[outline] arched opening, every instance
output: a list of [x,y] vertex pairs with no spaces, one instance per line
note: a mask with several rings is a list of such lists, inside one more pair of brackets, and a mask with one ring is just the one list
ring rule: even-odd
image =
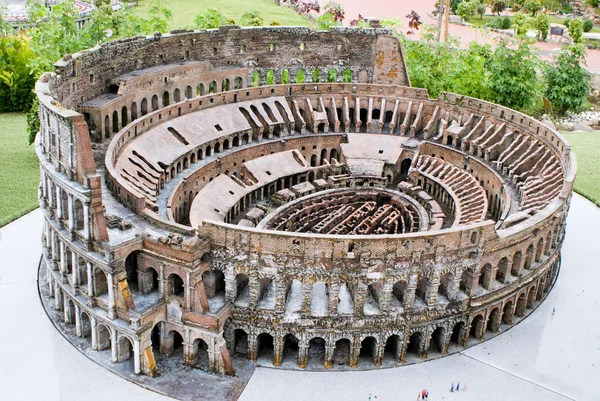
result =
[[105,138],[109,138],[110,136],[110,119],[108,115],[106,116],[105,117],[104,126]]
[[186,88],[185,95],[186,99],[191,99],[193,96],[193,90],[192,86],[188,85]]
[[379,282],[372,282],[367,288],[367,296],[365,300],[363,313],[366,315],[374,315],[380,313],[380,297],[382,290],[382,284]]
[[293,363],[297,363],[299,354],[299,341],[297,337],[292,334],[288,334],[284,337],[283,341],[282,360],[282,364],[286,364],[286,362]]
[[230,90],[230,83],[229,79],[224,79],[222,82],[222,87],[221,91],[225,92],[226,91]]
[[236,77],[234,81],[234,89],[242,89],[243,87],[243,79],[240,77]]
[[337,313],[343,315],[350,315],[354,313],[354,303],[352,295],[347,283],[342,283],[339,290],[338,299],[339,299],[337,309]]
[[281,75],[281,83],[284,84],[288,84],[290,83],[290,79],[289,70],[287,69],[283,69]]
[[493,333],[497,333],[499,328],[499,325],[500,311],[499,307],[495,307],[491,312],[488,318],[487,324],[486,326],[486,330],[491,332]]
[[168,276],[168,286],[169,292],[168,290],[169,295],[177,296],[180,297],[184,295],[184,282],[182,278],[178,275],[174,273],[173,273]]
[[419,332],[414,332],[409,338],[409,340],[406,346],[406,352],[407,356],[411,354],[416,356],[420,356],[421,350],[420,352],[421,346],[422,334]]
[[197,85],[196,90],[196,95],[199,96],[203,96],[205,91],[204,89],[204,85],[201,83]]
[[410,167],[412,163],[412,159],[407,158],[402,160],[401,165],[400,175],[405,178],[408,174]]
[[95,268],[93,276],[94,280],[93,285],[94,283],[94,293],[97,298],[107,298],[108,288],[107,277],[103,270],[99,268]]
[[165,107],[169,105],[170,103],[170,95],[168,91],[164,91],[162,97],[162,106]]
[[399,361],[400,357],[400,339],[398,335],[391,335],[386,341],[385,347],[384,349],[383,360],[390,360],[395,362]]
[[102,351],[111,348],[111,337],[110,330],[103,324],[97,324],[97,347],[98,351]]
[[172,342],[172,346],[167,347],[169,348],[167,354],[172,358],[179,358],[183,359],[184,347],[183,336],[177,331],[170,331],[167,337],[169,342],[173,341]]
[[119,119],[118,112],[115,110],[113,113],[112,119],[112,123],[113,133],[115,133],[119,131]]
[[465,328],[465,323],[461,321],[462,322],[457,322],[453,327],[450,337],[450,344],[455,343],[453,344],[461,345],[460,342],[464,332]]
[[223,148],[224,150],[228,150],[230,147],[230,143],[229,139],[225,139],[223,142]]
[[502,283],[506,283],[508,279],[510,266],[507,258],[503,257],[499,262],[497,278]]
[[532,243],[528,248],[527,251],[525,260],[524,265],[524,269],[529,270],[532,268],[532,264],[534,253],[534,247]]
[[483,267],[480,272],[479,285],[480,285],[484,288],[489,290],[491,286],[492,282],[492,278],[491,276],[492,272],[492,268],[491,264],[487,263]]
[[131,120],[133,121],[137,119],[138,117],[138,112],[137,103],[135,102],[133,102],[131,106]]
[[517,300],[516,308],[515,313],[516,316],[520,317],[524,316],[524,314],[526,306],[526,297],[525,293],[521,293]]
[[319,68],[315,68],[312,72],[311,77],[311,82],[316,83],[320,82],[321,72]]
[[225,303],[225,280],[223,272],[219,270],[211,270],[203,273],[202,275],[202,279],[204,286],[206,295],[208,299],[210,311],[212,313],[217,313]]
[[325,282],[318,282],[313,284],[312,288],[310,308],[310,312],[311,316],[328,316],[329,295],[329,291],[328,286]]
[[129,254],[127,257],[125,262],[126,278],[129,288],[131,292],[138,292],[138,251]]
[[216,81],[211,81],[209,84],[208,94],[212,94],[218,91],[217,85]]
[[273,338],[270,334],[266,333],[261,333],[257,338],[257,359],[264,362],[268,361],[268,362],[272,363],[273,359],[274,349],[274,342]]
[[351,344],[350,340],[343,338],[345,339],[340,339],[336,341],[333,353],[332,360],[333,364],[338,365],[349,365],[350,363],[351,348]]
[[119,86],[118,84],[110,84],[108,88],[108,93],[113,94],[118,94]]
[[208,345],[203,339],[197,338],[192,344],[192,352],[195,356],[194,360],[191,361],[191,364],[203,370],[208,371],[210,365],[208,349]]
[[121,126],[124,127],[128,124],[128,111],[126,106],[123,106],[121,112]]
[[209,144],[206,148],[206,152],[205,153],[206,157],[211,156],[212,152],[212,149],[210,145]]
[[368,336],[361,342],[361,346],[359,356],[359,363],[362,362],[371,363],[375,364],[377,357],[377,341],[374,337]]
[[324,339],[319,337],[315,337],[317,338],[313,338],[309,341],[308,354],[308,365],[316,365],[323,366],[325,358],[326,343]]
[[179,87],[174,90],[173,96],[173,100],[176,104],[177,103],[181,101],[181,95]]
[[451,291],[451,287],[453,280],[454,277],[452,273],[449,272],[445,274],[440,278],[440,283],[438,287],[438,294],[439,294],[445,297],[449,300],[452,298],[450,293]]
[[221,151],[221,146],[219,142],[216,142],[214,145],[214,152],[216,153],[220,153]]
[[427,289],[428,285],[428,281],[426,277],[423,277],[418,280],[417,285],[415,297],[423,301],[426,301]]
[[273,70],[271,69],[272,70],[268,70],[266,76],[266,84],[269,85],[274,85],[275,83],[275,74]]
[[242,145],[248,144],[249,140],[249,136],[248,134],[244,134],[242,137]]
[[148,102],[146,98],[144,98],[141,103],[141,114],[142,116],[147,114],[148,112]]
[[514,302],[510,301],[505,304],[505,305],[503,309],[502,321],[506,324],[512,324],[513,312],[513,303]]
[[335,69],[331,68],[328,70],[327,77],[327,82],[336,82],[337,80],[337,72]]
[[392,288],[392,294],[393,296],[391,300],[391,307],[399,307],[403,306],[407,287],[407,282],[403,280],[395,283]]
[[160,323],[156,323],[151,332],[151,344],[153,352],[155,357],[160,353],[161,339],[161,323],[159,322]]
[[85,222],[84,209],[83,204],[80,199],[75,199],[74,206],[74,225],[76,230],[83,230],[84,228]]
[[89,316],[86,312],[81,312],[80,320],[81,330],[81,337],[86,339],[91,338],[91,320]]
[[544,238],[540,238],[540,239],[537,244],[535,255],[535,261],[540,263],[542,258],[544,246]]
[[477,316],[473,318],[470,329],[469,335],[474,338],[478,340],[481,340],[482,338],[484,319],[482,315],[477,315]]
[[119,363],[124,362],[130,359],[132,355],[133,351],[133,345],[129,338],[125,336],[121,336],[118,340],[117,345],[117,362]]
[[68,305],[68,309],[66,315],[65,323],[73,325],[75,325],[76,315],[75,305],[72,299],[68,298],[67,303]]
[[156,111],[159,108],[158,97],[155,93],[152,97],[151,101],[152,111]]
[[311,157],[311,167],[316,167],[317,165],[317,155],[314,155],[314,153]]
[[352,71],[349,69],[344,69],[343,72],[342,82],[348,83],[352,82]]
[[331,149],[330,154],[330,163],[332,163],[335,161],[333,160],[339,161],[338,158],[338,156],[337,149]]
[[321,153],[320,164],[320,165],[324,165],[326,163],[327,159],[327,149],[322,149]]
[[[87,270],[87,264],[85,260],[81,257],[80,256],[77,260],[77,275],[78,283],[80,287],[86,287],[88,283]],[[87,289],[86,292],[87,294]]]
[[527,300],[527,308],[532,308],[535,300],[536,292],[536,288],[535,286],[530,288],[528,293]]
[[233,138],[232,142],[232,146],[234,147],[238,147],[239,145],[239,136],[238,138],[237,136]]
[[368,131],[367,130],[368,110],[365,108],[360,108],[359,115],[360,120],[361,122],[360,131],[361,133],[365,133]]
[[259,71],[255,70],[252,74],[252,85],[253,87],[257,87],[260,86],[261,82],[260,74]]
[[442,327],[437,327],[432,334],[428,350],[428,354],[433,353],[443,353],[444,349],[445,333],[445,329]]
[[522,255],[521,251],[517,251],[514,255],[513,257],[513,261],[511,270],[511,274],[514,276],[519,276],[521,270],[522,260]]
[[239,306],[247,306],[249,302],[249,288],[248,286],[249,282],[249,278],[244,274],[238,274],[235,279],[237,294],[235,304]]
[[361,70],[358,75],[358,79],[359,83],[368,83],[368,72],[364,70]]
[[305,71],[302,69],[298,69],[296,73],[296,83],[300,84],[305,82]]
[[248,334],[244,330],[240,329],[235,329],[233,337],[233,352],[244,356],[248,356]]

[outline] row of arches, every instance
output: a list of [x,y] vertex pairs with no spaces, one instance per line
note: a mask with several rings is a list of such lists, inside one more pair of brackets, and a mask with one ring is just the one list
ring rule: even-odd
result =
[[[317,67],[310,70],[300,68],[291,73],[289,69],[284,69],[279,73],[272,69],[268,70],[254,70],[251,75],[252,86],[283,84],[290,84],[294,83],[299,84],[306,83],[329,82],[333,83],[338,82],[350,83],[353,82],[353,71],[347,68],[342,70],[334,68],[324,69]],[[368,72],[362,69],[357,76],[358,83],[368,83]]]

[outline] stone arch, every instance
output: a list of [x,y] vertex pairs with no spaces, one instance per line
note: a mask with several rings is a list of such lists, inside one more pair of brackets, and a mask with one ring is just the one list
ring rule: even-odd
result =
[[210,145],[209,144],[206,148],[205,155],[207,157],[211,156],[212,154],[212,149]]
[[535,255],[535,261],[537,262],[541,262],[542,257],[544,248],[544,237],[540,238],[537,244]]
[[159,106],[158,99],[158,95],[154,94],[151,99],[151,105],[152,111],[154,111],[158,110]]
[[446,329],[443,327],[438,327],[432,332],[431,339],[429,344],[428,353],[442,353],[444,352],[446,337]]
[[319,365],[323,365],[325,360],[326,346],[326,342],[323,338],[319,337],[315,337],[310,339],[308,347],[308,363],[318,363]]
[[104,126],[105,138],[110,138],[110,132],[111,134],[110,125],[110,118],[107,114],[105,117]]
[[272,362],[274,355],[274,340],[273,336],[269,333],[262,333],[257,336],[256,343],[257,349],[256,353],[257,359],[264,359],[268,360]]
[[383,358],[384,360],[388,360],[399,361],[400,357],[401,347],[400,338],[398,334],[393,334],[388,337],[385,344]]
[[185,93],[185,98],[187,99],[191,99],[193,96],[193,90],[192,86],[188,85],[186,88]]
[[235,353],[247,356],[249,352],[249,348],[248,335],[246,331],[238,328],[234,330],[233,334],[233,338],[232,351]]
[[240,140],[238,136],[235,136],[232,140],[232,146],[235,147],[239,147],[240,143]]
[[372,336],[368,336],[361,341],[361,345],[359,353],[359,362],[362,358],[363,361],[370,360],[373,364],[377,364],[377,339]]
[[171,273],[168,277],[167,281],[168,283],[168,291],[167,291],[169,295],[177,296],[181,297],[184,296],[184,280],[176,273]]
[[459,321],[454,324],[454,325],[450,334],[450,343],[454,343],[458,345],[461,345],[461,339],[463,338],[466,327],[465,323],[463,321]]
[[113,133],[117,133],[119,130],[119,116],[117,110],[113,111],[112,122],[112,129]]
[[93,279],[94,289],[94,293],[96,297],[101,297],[108,293],[108,286],[107,277],[104,271],[97,267],[94,270]]
[[525,311],[527,302],[526,292],[523,292],[518,296],[516,305],[515,314],[516,316],[520,317],[524,316]]
[[498,267],[498,271],[497,276],[498,280],[502,283],[506,283],[508,281],[510,265],[508,259],[504,256],[500,261]]
[[169,106],[170,102],[170,94],[168,91],[164,91],[162,97],[162,106],[165,107]]
[[128,286],[131,292],[138,292],[138,258],[139,252],[135,251],[129,254],[126,259],[125,262],[126,279],[128,284]]
[[513,256],[513,261],[511,270],[511,274],[514,276],[519,276],[520,272],[521,272],[522,260],[522,253],[521,251],[517,251]]
[[249,279],[247,275],[239,273],[235,278],[236,294],[237,294],[235,304],[242,306],[248,306],[250,294],[249,293]]
[[503,323],[508,324],[512,324],[513,314],[513,301],[508,301],[504,306],[503,310],[502,319]]
[[131,107],[131,120],[134,121],[138,118],[138,107],[136,102],[132,102]]
[[332,360],[333,364],[338,365],[348,365],[350,364],[352,349],[351,341],[345,338],[341,338],[336,341],[334,347]]
[[148,112],[148,100],[145,98],[143,98],[141,104],[141,115],[143,116],[147,114]]
[[297,337],[293,334],[289,333],[283,337],[282,343],[283,347],[281,357],[282,362],[284,363],[288,361],[293,361],[297,362],[299,354],[299,341]]
[[316,167],[317,165],[317,156],[318,155],[314,154],[311,156],[311,160],[310,163],[311,167]]
[[100,351],[111,348],[111,333],[110,329],[106,325],[102,323],[98,323],[96,328],[97,336],[96,334],[97,342],[97,350]]
[[209,83],[208,94],[212,94],[218,92],[217,82],[213,80]]
[[181,92],[179,88],[175,88],[174,92],[173,93],[173,99],[174,103],[177,103],[181,101]]
[[334,159],[337,160],[338,160],[338,154],[337,149],[333,148],[335,149],[331,149],[330,154],[330,163],[333,163]]
[[123,106],[121,110],[121,127],[125,127],[128,123],[128,110],[126,106]]
[[124,362],[130,359],[133,353],[133,343],[126,335],[121,335],[117,341],[117,362],[120,363]]
[[474,316],[473,316],[470,327],[469,335],[474,338],[478,340],[481,340],[483,336],[484,324],[485,319],[484,319],[483,315],[479,314],[478,314]]
[[84,258],[78,256],[77,261],[77,281],[79,285],[79,286],[84,287],[82,286],[87,286],[88,282],[87,269],[87,263]]
[[452,297],[451,290],[451,286],[453,282],[454,278],[454,276],[451,272],[447,272],[440,277],[440,282],[438,288],[438,294],[439,294],[445,297],[450,300]]
[[534,245],[530,244],[528,248],[526,253],[524,265],[523,264],[524,269],[529,270],[532,268],[532,263],[534,259]]
[[234,81],[234,89],[242,89],[244,85],[243,86],[243,81],[242,77],[236,77]]
[[223,144],[223,150],[229,150],[230,148],[230,143],[229,139],[224,139]]
[[480,272],[479,285],[480,285],[484,288],[489,290],[491,287],[492,281],[493,279],[491,275],[492,275],[492,266],[490,263],[486,263],[482,268]]
[[210,366],[209,351],[208,343],[204,339],[200,338],[196,338],[191,344],[191,348],[192,348],[190,353],[192,356],[189,361],[189,365],[194,365],[205,371],[208,371]]
[[395,299],[399,303],[398,307],[404,305],[405,300],[406,292],[408,285],[407,281],[403,280],[402,280],[395,282],[392,288],[392,293]]
[[183,359],[184,353],[184,337],[178,330],[174,329],[169,331],[166,337],[167,349],[164,350],[167,355],[171,357],[174,357]]
[[221,91],[225,92],[230,90],[230,80],[227,78],[226,78],[222,81],[221,90]]
[[536,288],[538,288],[534,285],[528,289],[527,298],[527,302],[526,307],[528,308],[532,308],[534,304],[534,302],[536,298]]
[[225,297],[225,280],[224,273],[220,270],[214,269],[205,271],[202,275],[202,279],[204,286],[206,295],[208,299],[217,298],[222,299],[224,303]]
[[306,78],[304,69],[298,69],[296,73],[296,83],[301,84],[301,83],[305,83],[305,80]]
[[501,307],[497,306],[492,308],[491,312],[489,313],[487,322],[486,326],[486,330],[491,332],[493,333],[497,333],[499,329],[500,319],[501,314],[500,312],[500,308]]
[[416,292],[415,293],[415,297],[425,302],[426,300],[427,293],[428,281],[426,277],[421,277],[417,282]]
[[88,313],[84,311],[82,311],[80,315],[80,325],[81,329],[80,333],[82,338],[90,338],[91,340],[91,332],[92,330],[91,319]]
[[74,325],[76,321],[76,315],[75,304],[73,300],[67,296],[67,300],[68,310],[65,311],[65,323],[69,324]]
[[412,164],[412,159],[408,158],[406,158],[402,160],[401,164],[400,175],[403,176],[407,176],[410,168]]
[[85,225],[84,207],[82,201],[76,198],[75,197],[73,208],[74,206],[74,226],[76,230],[83,230]]
[[205,85],[201,83],[197,85],[196,90],[196,95],[199,96],[203,96],[205,92],[204,86]]
[[365,300],[363,312],[366,315],[372,315],[380,313],[380,299],[382,294],[383,286],[380,282],[375,281],[369,284],[367,288],[367,296]]
[[220,142],[216,142],[214,145],[214,153],[220,153],[221,151],[221,146]]
[[420,331],[416,331],[411,334],[406,345],[406,354],[413,354],[417,356],[421,356],[421,343],[423,339],[423,335]]

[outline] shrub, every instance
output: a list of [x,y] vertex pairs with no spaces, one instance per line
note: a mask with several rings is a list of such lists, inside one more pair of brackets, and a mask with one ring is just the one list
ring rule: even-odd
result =
[[33,59],[37,58],[36,54],[32,51],[29,45],[29,41],[25,36],[19,35],[10,35],[8,36],[0,36],[0,111],[5,112],[20,112],[28,110],[31,107],[33,99],[33,88],[36,78],[29,65]]
[[463,1],[458,5],[457,10],[457,14],[464,19],[467,19],[475,14],[476,8],[477,5],[475,1]]
[[593,22],[590,18],[586,18],[583,22],[583,32],[589,32],[592,30],[594,26]]
[[499,16],[501,12],[505,10],[507,6],[506,5],[505,1],[499,0],[494,0],[493,4],[492,5],[492,12],[498,14]]
[[245,26],[262,26],[264,25],[264,21],[263,19],[257,11],[249,10],[245,12],[241,15],[240,21],[240,25]]
[[217,28],[225,24],[225,19],[223,15],[218,8],[211,8],[199,14],[195,17],[194,24],[195,28],[200,29],[212,29]]
[[570,23],[568,29],[569,27],[569,32],[572,38],[574,43],[582,43],[583,39],[583,21],[579,19],[573,19]]
[[524,8],[530,13],[531,13],[531,16],[535,16],[537,12],[541,10],[542,9],[542,5],[540,1],[541,0],[526,0],[524,4]]
[[548,67],[546,71],[546,80],[547,84],[545,93],[546,97],[551,103],[554,109],[562,113],[568,110],[576,112],[580,111],[586,100],[590,90],[589,75],[581,65],[585,60],[585,48],[580,44],[564,46],[559,52],[558,56],[554,65]]
[[505,16],[503,17],[499,17],[490,19],[485,25],[485,26],[496,29],[509,29],[511,26],[512,22],[510,17],[509,16]]
[[535,20],[535,26],[539,33],[538,32],[538,37],[543,40],[545,41],[547,39],[549,27],[550,27],[549,17],[545,14],[543,13],[539,13],[541,14],[538,14]]

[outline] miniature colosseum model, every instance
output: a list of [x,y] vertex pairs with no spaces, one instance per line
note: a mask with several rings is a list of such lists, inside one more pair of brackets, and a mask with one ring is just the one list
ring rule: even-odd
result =
[[556,277],[576,166],[570,147],[558,133],[530,117],[497,105],[447,92],[432,100],[425,89],[411,88],[400,42],[388,30],[338,28],[322,33],[303,28],[223,28],[205,31],[175,31],[170,34],[120,40],[65,57],[36,84],[41,124],[36,146],[41,165],[40,203],[44,213],[43,254],[40,272],[55,307],[77,336],[88,338],[91,349],[109,350],[113,363],[133,359],[134,373],[156,375],[161,369],[155,358],[173,355],[213,372],[233,374],[233,356],[301,367],[347,365],[358,368],[445,354],[506,329],[544,298]]

